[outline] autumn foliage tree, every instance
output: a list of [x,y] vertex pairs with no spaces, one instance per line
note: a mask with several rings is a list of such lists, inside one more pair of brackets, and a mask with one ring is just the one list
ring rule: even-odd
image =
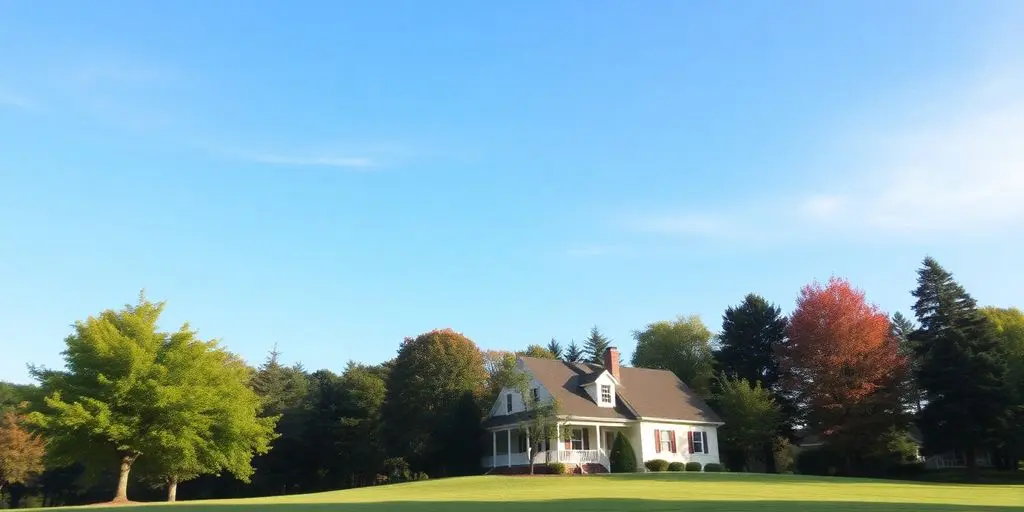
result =
[[10,410],[5,412],[0,417],[0,490],[11,484],[26,483],[29,478],[43,471],[43,457],[46,450],[42,440],[25,429],[21,424],[21,417],[15,412]]
[[845,280],[833,278],[825,286],[817,283],[804,287],[790,320],[787,343],[780,345],[780,369],[782,376],[782,386],[803,412],[802,419],[810,430],[819,433],[830,446],[845,455],[846,471],[853,471],[860,454],[867,453],[900,418],[899,385],[906,363],[891,332],[888,316],[873,305],[866,302],[864,294]]

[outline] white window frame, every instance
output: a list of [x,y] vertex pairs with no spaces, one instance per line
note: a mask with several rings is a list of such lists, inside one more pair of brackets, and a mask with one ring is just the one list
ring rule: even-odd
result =
[[601,402],[607,404],[611,404],[612,400],[611,385],[600,385],[600,396]]
[[692,431],[693,447],[693,454],[705,454],[704,445],[704,431]]
[[513,402],[512,395],[513,394],[510,393],[506,394],[506,412],[507,414],[512,413],[513,409]]
[[674,431],[670,430],[659,430],[660,452],[665,453],[672,453],[672,443],[674,435]]
[[570,450],[584,450],[583,429],[581,428],[572,428],[570,434]]

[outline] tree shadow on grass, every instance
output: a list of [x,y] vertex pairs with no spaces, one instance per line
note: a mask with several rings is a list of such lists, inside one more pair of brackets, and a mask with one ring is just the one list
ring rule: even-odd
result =
[[659,473],[637,473],[602,475],[595,476],[615,479],[678,483],[683,481],[696,482],[724,482],[729,483],[744,482],[760,484],[802,484],[811,483],[834,484],[885,484],[915,486],[939,486],[946,487],[960,485],[1013,485],[1017,482],[987,482],[941,481],[890,479],[864,477],[793,475],[751,473],[657,472]]
[[[744,501],[678,501],[619,499],[576,499],[541,501],[496,501],[488,502],[460,501],[348,503],[221,503],[213,502],[177,503],[174,508],[183,512],[321,512],[335,511],[356,512],[589,512],[666,512],[675,511],[698,512],[795,512],[946,512],[963,511],[970,512],[991,511],[996,512],[1024,510],[1024,503],[1020,506],[982,506],[905,503],[842,502],[836,501],[776,501],[766,500]],[[155,508],[148,506],[94,507],[90,511],[129,512],[152,512]]]

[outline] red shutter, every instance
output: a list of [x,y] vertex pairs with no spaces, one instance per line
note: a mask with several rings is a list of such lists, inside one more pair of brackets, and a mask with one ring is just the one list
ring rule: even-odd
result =
[[567,439],[566,440],[564,444],[566,450],[571,450],[571,430],[570,432],[570,437]]
[[661,451],[661,438],[660,434],[661,434],[660,430],[655,430],[655,435],[656,453],[660,453]]
[[670,444],[670,448],[672,453],[678,453],[677,450],[676,434],[675,431],[670,431],[671,437]]
[[707,437],[706,431],[702,431],[701,434],[702,434],[703,446],[703,452],[706,454],[710,453],[709,452],[708,442]]
[[689,453],[692,454],[694,453],[693,432],[692,431],[688,431],[688,443]]

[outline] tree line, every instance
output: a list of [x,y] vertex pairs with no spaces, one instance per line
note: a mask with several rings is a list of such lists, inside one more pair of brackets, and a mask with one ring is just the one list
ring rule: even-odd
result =
[[[404,339],[395,358],[375,366],[351,362],[339,373],[282,364],[276,346],[263,363],[253,368],[213,340],[202,340],[188,324],[168,333],[157,326],[163,305],[140,296],[137,303],[78,321],[66,342],[63,370],[32,368],[36,386],[0,385],[0,489],[10,502],[51,506],[127,499],[188,499],[241,497],[316,492],[408,479],[478,474],[481,456],[488,452],[481,424],[501,388],[516,385],[515,356],[522,355],[601,365],[610,340],[595,326],[581,342],[532,344],[519,351],[482,351],[472,340],[448,328]],[[753,293],[725,311],[717,336],[695,316],[656,322],[634,332],[633,366],[671,370],[724,417],[720,450],[731,470],[789,470],[788,446],[813,433],[823,446],[800,454],[807,460],[834,474],[871,474],[914,463],[909,432],[914,426],[922,433],[924,454],[959,452],[973,471],[980,453],[992,453],[999,468],[1016,469],[1024,451],[1024,314],[1018,309],[982,308],[934,259],[926,258],[918,272],[913,321],[899,313],[889,315],[868,302],[863,292],[839,278],[805,286],[788,318],[779,307]]]

